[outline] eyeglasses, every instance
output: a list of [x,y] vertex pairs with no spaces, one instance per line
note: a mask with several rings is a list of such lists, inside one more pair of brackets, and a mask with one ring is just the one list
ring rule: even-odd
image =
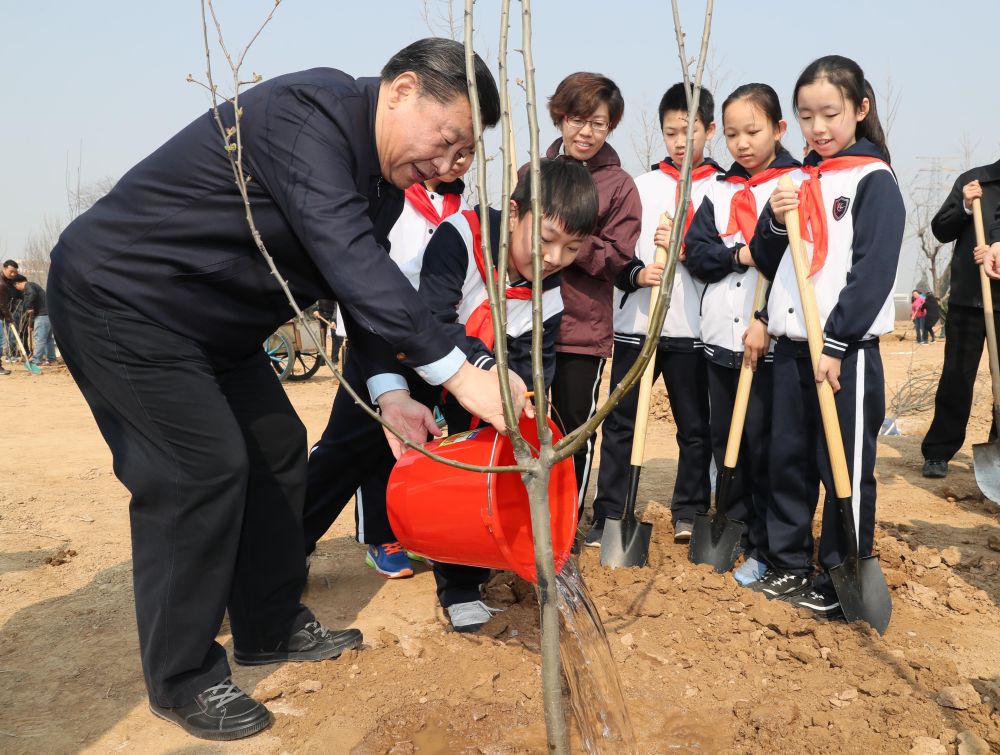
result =
[[599,120],[591,120],[585,119],[575,116],[566,116],[565,121],[573,130],[582,130],[584,126],[589,125],[594,133],[606,133],[609,129],[610,125],[607,121]]

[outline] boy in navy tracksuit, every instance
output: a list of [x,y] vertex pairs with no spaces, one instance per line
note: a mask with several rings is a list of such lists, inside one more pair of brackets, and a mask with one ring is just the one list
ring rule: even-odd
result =
[[[660,284],[664,266],[655,262],[655,246],[667,244],[672,225],[659,223],[663,213],[688,224],[709,185],[723,169],[712,160],[704,158],[704,144],[715,132],[713,95],[705,88],[701,92],[692,145],[686,143],[688,112],[684,84],[676,84],[666,91],[658,108],[668,157],[636,180],[642,205],[642,223],[634,259],[617,278],[614,303],[614,352],[611,379],[613,389],[635,362],[643,345],[648,324],[649,296],[643,289]],[[676,270],[671,299],[655,355],[654,378],[663,375],[676,427],[679,450],[678,468],[671,505],[677,543],[689,540],[695,515],[708,509],[710,502],[710,468],[709,405],[705,365],[701,352],[699,303],[705,287],[688,272],[682,255]],[[619,519],[623,514],[625,489],[639,391],[633,390],[614,408],[603,423],[601,458],[593,521],[584,541],[587,546],[600,547],[605,518]],[[688,146],[693,152],[692,196],[686,211],[678,214],[679,170]]]
[[[768,301],[769,332],[775,339],[773,433],[770,460],[773,499],[767,518],[769,572],[751,586],[769,597],[779,597],[820,617],[836,617],[841,610],[828,571],[843,562],[847,548],[838,514],[830,464],[825,445],[815,383],[826,380],[832,386],[851,479],[853,514],[860,557],[872,554],[876,500],[875,462],[877,434],[885,414],[884,380],[878,337],[892,331],[894,324],[893,287],[905,222],[905,211],[875,109],[875,97],[858,64],[840,56],[827,56],[811,63],[799,77],[793,99],[810,152],[803,163],[809,177],[796,191],[777,188],[760,218],[750,250],[759,270],[773,281]],[[813,370],[806,338],[806,327],[784,224],[785,213],[798,208],[824,340],[818,370]],[[819,554],[821,571],[811,580],[813,540],[811,530],[821,479],[826,492]]]
[[711,407],[710,423],[714,458],[719,471],[723,468],[741,368],[745,362],[754,372],[737,463],[730,488],[728,517],[746,523],[746,559],[734,576],[743,585],[763,577],[767,550],[765,518],[771,494],[768,467],[772,402],[771,341],[766,331],[766,307],[754,311],[755,288],[769,283],[760,279],[745,247],[752,240],[759,215],[781,175],[792,174],[801,182],[800,164],[779,143],[786,129],[776,91],[766,84],[752,83],[737,88],[722,105],[722,125],[728,147],[735,161],[729,171],[710,185],[686,237],[687,266],[690,273],[707,284],[701,303],[701,333],[706,360]]
[[[467,211],[448,217],[427,247],[421,269],[419,292],[435,317],[451,332],[471,363],[484,370],[493,368],[493,327],[489,312],[478,213]],[[541,253],[543,257],[543,354],[546,389],[555,371],[555,343],[562,315],[562,301],[557,272],[572,262],[597,221],[598,193],[586,168],[572,161],[544,160],[541,169]],[[509,266],[506,290],[508,367],[528,383],[532,382],[531,243],[530,181],[527,175],[519,183],[511,198],[509,229],[500,229],[501,212],[490,208],[491,250],[497,260],[501,230],[509,232]],[[488,569],[452,564],[434,563],[438,595],[455,631],[473,632],[488,621],[493,611],[481,601],[481,587],[490,574]],[[444,403],[443,411],[451,434],[469,429],[472,417],[449,396]]]

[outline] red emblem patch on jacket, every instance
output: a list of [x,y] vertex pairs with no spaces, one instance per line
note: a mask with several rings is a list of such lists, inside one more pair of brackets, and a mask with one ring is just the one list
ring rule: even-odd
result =
[[849,198],[842,196],[835,199],[832,206],[832,212],[834,220],[839,221],[846,215],[850,202]]

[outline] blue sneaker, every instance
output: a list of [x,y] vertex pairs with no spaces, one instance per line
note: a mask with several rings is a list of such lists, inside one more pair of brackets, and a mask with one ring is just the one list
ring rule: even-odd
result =
[[381,545],[368,545],[366,557],[366,564],[372,567],[380,574],[389,579],[408,577],[413,575],[412,566],[401,544],[397,541]]
[[734,571],[733,575],[736,581],[742,586],[746,586],[761,579],[767,571],[767,565],[763,562],[752,557],[748,557],[739,568]]

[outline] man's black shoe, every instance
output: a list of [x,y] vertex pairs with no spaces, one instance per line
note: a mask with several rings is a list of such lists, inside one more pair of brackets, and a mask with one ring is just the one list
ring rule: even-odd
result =
[[10,375],[11,371],[10,370],[5,368],[0,365],[0,375]]
[[948,462],[944,460],[940,460],[926,459],[923,464],[922,475],[926,478],[946,478],[948,471]]
[[363,633],[359,629],[330,630],[324,627],[317,621],[311,621],[285,641],[278,644],[275,649],[250,652],[234,649],[235,662],[242,665],[259,665],[289,661],[318,661],[337,658],[345,651],[360,646],[363,641]]
[[162,707],[150,701],[149,707],[156,716],[178,725],[194,737],[210,740],[234,740],[250,736],[268,727],[275,720],[265,706],[245,694],[229,678],[221,683],[208,688],[185,705],[176,707]]

